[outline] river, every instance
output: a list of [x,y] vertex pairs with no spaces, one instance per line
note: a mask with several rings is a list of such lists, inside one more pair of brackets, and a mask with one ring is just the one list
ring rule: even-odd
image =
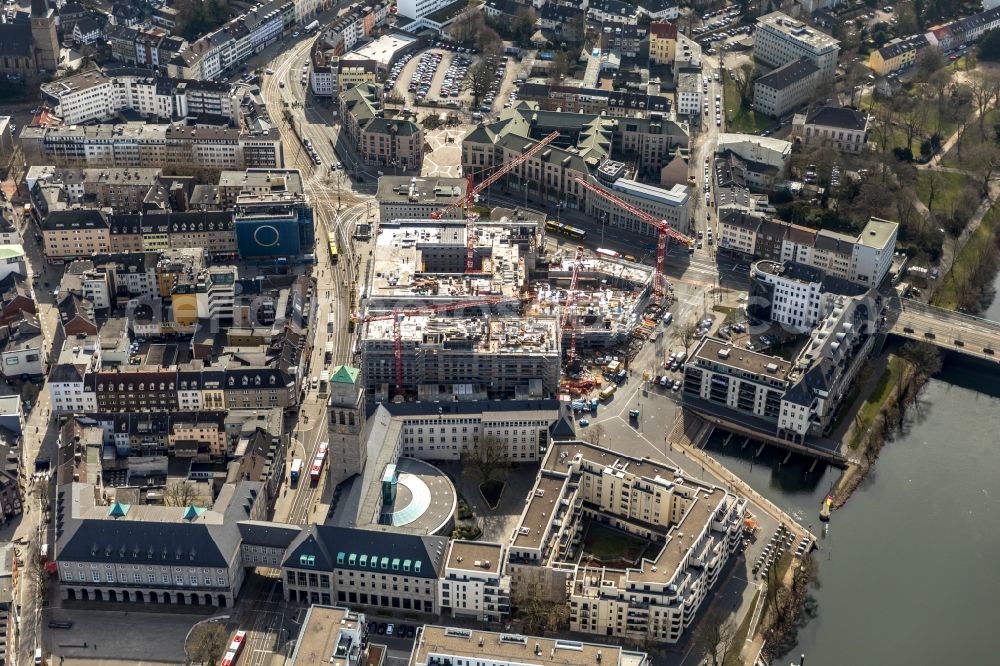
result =
[[[800,631],[798,648],[774,664],[789,664],[804,652],[807,666],[907,666],[996,663],[1000,648],[1000,632],[996,627],[1000,580],[995,566],[1000,547],[1000,393],[996,371],[974,362],[949,357],[941,373],[924,387],[900,434],[886,445],[872,473],[841,510],[834,513],[827,537],[818,550],[820,587],[814,591],[819,613]],[[775,503],[819,531],[818,509],[840,471],[819,466],[809,474],[809,462],[795,458],[780,466],[784,456],[772,450],[751,467],[748,460],[753,449],[719,451],[716,437],[708,447],[727,465]]]

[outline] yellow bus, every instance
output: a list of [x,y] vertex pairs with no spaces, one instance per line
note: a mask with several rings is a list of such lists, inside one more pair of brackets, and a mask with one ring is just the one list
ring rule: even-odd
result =
[[338,249],[336,239],[336,232],[329,232],[328,235],[329,252],[330,252],[332,262],[336,263],[338,259]]

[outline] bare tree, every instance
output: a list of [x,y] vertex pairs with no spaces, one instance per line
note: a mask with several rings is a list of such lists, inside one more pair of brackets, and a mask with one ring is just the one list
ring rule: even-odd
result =
[[486,435],[476,438],[471,447],[463,449],[461,458],[463,465],[474,468],[482,484],[489,484],[495,480],[498,470],[507,462],[507,447],[505,441],[492,435]]
[[588,427],[582,432],[581,437],[582,440],[599,447],[604,435],[604,429],[602,425],[598,423],[595,423]]
[[164,505],[174,507],[185,507],[200,504],[200,495],[196,487],[188,481],[184,480],[180,480],[167,485],[164,490]]
[[203,664],[214,664],[218,663],[223,654],[229,639],[229,634],[224,625],[217,622],[206,622],[196,625],[192,630],[188,639],[187,652],[189,659],[193,662],[199,662]]
[[538,583],[523,581],[516,586],[512,601],[514,609],[513,615],[523,622],[526,632],[532,634],[538,634],[548,631],[557,631],[565,627],[569,614],[569,605],[565,602],[550,600],[538,589]]
[[688,352],[691,344],[698,336],[698,323],[693,320],[690,320],[679,328],[679,334],[686,354]]
[[921,81],[925,81],[936,72],[944,68],[946,62],[940,49],[935,46],[931,46],[923,49],[917,56],[916,61],[916,68],[919,75],[916,80]]
[[978,123],[981,133],[985,138],[985,117],[987,112],[1000,92],[1000,76],[992,72],[977,72],[970,74],[970,88],[972,95],[972,99],[978,114]]
[[472,106],[474,109],[478,108],[482,100],[490,90],[495,80],[495,76],[494,65],[491,58],[487,57],[484,52],[484,57],[470,69],[467,86],[471,94],[473,103]]
[[752,98],[753,89],[753,85],[756,78],[756,71],[752,63],[745,63],[734,71],[732,78],[736,87],[737,91],[740,96],[740,102],[741,106],[746,106]]
[[705,654],[708,661],[712,666],[722,666],[739,654],[740,646],[736,644],[737,629],[731,616],[724,619],[714,616],[707,616],[702,619],[695,632],[693,638],[697,650]]
[[988,192],[989,181],[1000,164],[1000,147],[991,142],[985,142],[978,145],[974,148],[966,161],[979,178],[980,191],[984,194]]
[[899,116],[906,131],[907,140],[906,147],[912,147],[913,139],[920,136],[927,121],[928,113],[928,107],[926,104],[917,102],[907,113],[901,114]]

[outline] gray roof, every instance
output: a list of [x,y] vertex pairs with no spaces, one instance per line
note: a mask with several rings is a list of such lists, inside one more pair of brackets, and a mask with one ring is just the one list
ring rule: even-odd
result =
[[[376,570],[388,570],[423,578],[438,578],[442,567],[449,540],[445,537],[420,536],[351,528],[319,525],[308,525],[302,532],[286,553],[283,567],[303,568],[303,557],[315,557],[314,564],[308,568],[331,571],[335,568],[353,570],[373,570],[372,565],[360,566],[360,556],[377,557],[380,565]],[[350,564],[350,554],[357,555],[354,566]],[[402,566],[408,560],[410,564],[410,571],[406,572]],[[388,561],[389,567],[380,566],[383,559]],[[394,561],[397,568],[392,568]]]
[[823,106],[810,113],[805,123],[851,130],[864,130],[868,121],[865,114],[857,110],[845,107]]
[[762,85],[777,90],[782,90],[819,71],[817,67],[810,61],[804,58],[799,60],[788,63],[776,69],[757,80],[755,85]]
[[302,527],[298,525],[276,523],[272,522],[247,520],[237,523],[243,544],[277,548],[288,548],[302,531]]

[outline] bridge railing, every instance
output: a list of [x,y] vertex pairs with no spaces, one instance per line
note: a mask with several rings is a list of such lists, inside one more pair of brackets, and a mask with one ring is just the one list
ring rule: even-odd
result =
[[901,310],[909,312],[915,312],[939,318],[943,320],[956,320],[965,321],[969,323],[990,328],[1000,332],[1000,323],[970,314],[942,308],[910,299],[900,299]]

